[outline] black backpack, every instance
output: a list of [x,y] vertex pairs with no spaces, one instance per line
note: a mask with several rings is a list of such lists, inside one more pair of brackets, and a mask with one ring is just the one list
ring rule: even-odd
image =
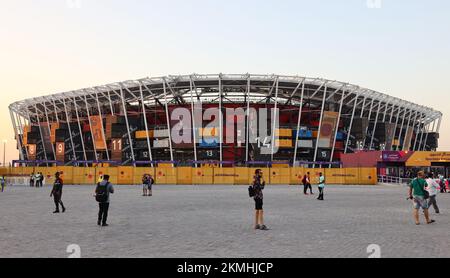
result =
[[253,186],[249,186],[248,190],[249,194],[249,196],[250,198],[255,197],[256,193],[255,194],[255,190]]
[[109,183],[108,183],[105,185],[104,186],[99,183],[97,185],[96,191],[96,195],[95,197],[97,202],[102,203],[103,203],[107,202],[108,198],[108,191],[107,193]]

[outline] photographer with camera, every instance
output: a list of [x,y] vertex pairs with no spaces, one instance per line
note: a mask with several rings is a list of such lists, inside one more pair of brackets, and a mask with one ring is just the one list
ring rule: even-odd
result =
[[268,229],[264,224],[263,198],[263,191],[265,187],[265,183],[263,179],[263,174],[260,168],[255,171],[255,174],[252,186],[249,187],[249,193],[250,197],[253,197],[255,202],[255,230],[268,230]]

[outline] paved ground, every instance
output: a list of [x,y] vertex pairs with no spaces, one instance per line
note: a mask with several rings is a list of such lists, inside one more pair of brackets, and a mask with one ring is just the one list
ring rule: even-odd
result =
[[450,194],[440,195],[438,201],[442,208],[442,215],[433,215],[438,224],[415,226],[411,216],[411,204],[406,200],[406,188],[395,186],[364,187],[360,186],[331,186],[326,189],[326,202],[319,202],[314,197],[302,196],[299,187],[275,186],[265,189],[266,222],[271,231],[256,231],[252,230],[253,212],[253,201],[247,197],[247,187],[211,186],[156,186],[153,198],[140,197],[140,187],[116,186],[116,193],[112,198],[110,214],[110,227],[101,228],[96,225],[97,204],[92,196],[93,188],[84,186],[66,186],[63,199],[68,208],[66,214],[52,215],[53,203],[49,196],[50,187],[39,189],[22,187],[8,188],[5,193],[0,193],[0,257],[67,257],[66,249],[69,244],[78,244],[81,248],[81,257],[193,257],[197,258],[212,257],[368,257],[367,248],[370,244],[379,244],[382,257],[450,257]]

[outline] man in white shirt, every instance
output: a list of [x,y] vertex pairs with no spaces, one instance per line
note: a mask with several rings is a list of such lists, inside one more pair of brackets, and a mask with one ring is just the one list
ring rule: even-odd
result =
[[429,208],[432,205],[437,215],[438,214],[440,213],[439,208],[437,204],[437,200],[436,200],[438,192],[439,184],[433,179],[432,175],[428,175],[428,178],[426,179],[427,185],[428,185],[426,189],[429,193],[430,197],[428,203],[429,201]]

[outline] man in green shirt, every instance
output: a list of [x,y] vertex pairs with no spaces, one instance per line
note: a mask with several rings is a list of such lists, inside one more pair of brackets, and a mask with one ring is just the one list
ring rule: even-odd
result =
[[430,219],[429,215],[428,206],[428,202],[426,198],[425,189],[427,185],[425,178],[424,180],[425,175],[423,171],[419,171],[417,178],[412,181],[409,187],[409,199],[413,200],[414,208],[414,217],[416,225],[420,225],[419,215],[419,211],[422,207],[427,223],[427,224],[431,224],[436,221]]

